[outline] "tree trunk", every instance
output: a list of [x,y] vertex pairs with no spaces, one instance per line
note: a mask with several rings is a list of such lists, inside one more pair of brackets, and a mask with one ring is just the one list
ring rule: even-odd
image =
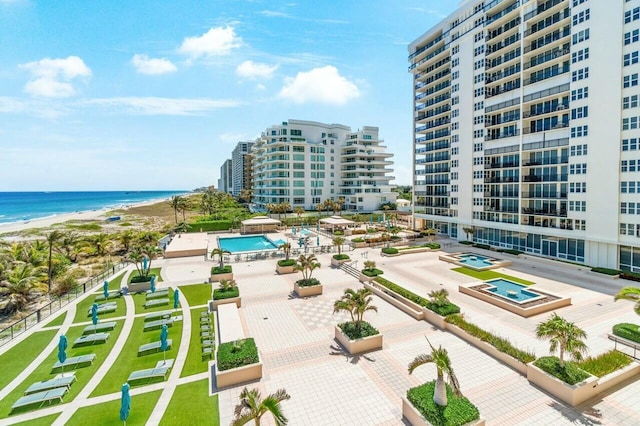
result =
[[443,379],[439,377],[436,381],[436,383],[433,400],[438,405],[444,407],[448,404],[446,392],[446,388],[445,383]]
[[559,352],[559,364],[561,368],[564,368],[564,349],[561,345]]

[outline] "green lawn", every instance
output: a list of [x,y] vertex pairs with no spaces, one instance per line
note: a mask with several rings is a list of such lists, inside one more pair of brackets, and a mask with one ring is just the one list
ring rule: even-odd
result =
[[[118,325],[114,330],[110,332],[110,336],[106,344],[98,344],[91,346],[72,348],[73,342],[82,335],[83,326],[71,327],[66,334],[68,341],[67,358],[94,353],[97,355],[93,365],[74,370],[77,380],[71,387],[69,392],[64,397],[64,402],[68,402],[72,401],[101,365],[110,351],[118,337],[122,328],[122,321],[118,321]],[[26,389],[32,384],[37,382],[52,379],[58,372],[52,373],[51,369],[54,363],[58,360],[57,356],[58,351],[57,346],[47,357],[19,386],[0,402],[0,417],[8,417],[11,405],[21,397]],[[30,411],[37,407],[37,405],[28,408],[16,411],[16,413],[21,412]],[[65,374],[72,373],[69,369]]]
[[[160,339],[160,330],[143,331],[144,323],[144,318],[140,317],[135,319],[133,327],[119,356],[99,385],[94,391],[91,396],[95,396],[107,394],[119,391],[123,383],[127,382],[130,373],[136,371],[155,367],[156,363],[163,360],[163,353],[159,352],[138,357],[138,350],[141,345],[161,340]],[[181,339],[182,331],[182,321],[173,322],[173,326],[169,328],[169,339],[172,339],[172,348],[166,351],[166,359],[176,358]]]
[[[159,425],[166,426],[180,426],[187,423],[191,425],[220,425],[218,406],[218,395],[209,396],[208,381],[207,379],[199,381],[181,385],[176,388],[174,393],[162,419]],[[184,412],[185,407],[188,407],[188,412]]]
[[[156,276],[156,282],[162,282],[162,279],[160,274],[161,270],[161,266],[156,268],[151,268],[149,271],[149,276],[154,275]],[[131,283],[131,280],[135,277],[136,277],[140,275],[138,271],[134,270],[130,275],[127,282]]]
[[535,284],[534,282],[504,274],[490,270],[482,271],[477,271],[464,267],[452,268],[453,272],[454,271],[477,279],[483,281],[499,278],[507,279],[527,286]]
[[186,298],[190,306],[198,306],[207,304],[210,299],[211,301],[212,291],[212,285],[208,283],[202,284],[195,284],[178,287],[182,293]]
[[[173,296],[174,290],[170,287],[168,294],[164,299],[168,300],[168,304],[164,305],[154,306],[156,307],[145,308],[144,305],[147,301],[146,297],[146,293],[140,293],[132,294],[131,297],[133,298],[135,306],[135,314],[148,313],[160,311],[171,310],[173,309]],[[160,300],[158,299],[150,299],[153,300]]]
[[183,377],[205,372],[207,371],[209,361],[216,358],[213,354],[211,358],[207,357],[203,358],[201,355],[200,332],[200,312],[207,311],[204,309],[193,309],[191,312],[191,319],[192,327],[190,341],[189,351],[187,355],[183,369],[180,376]]
[[46,327],[61,326],[66,318],[67,314],[67,312],[64,312],[64,313],[60,315],[55,319],[51,321],[47,324],[44,326]]
[[[122,426],[123,422],[119,419],[120,405],[120,397],[119,399],[107,402],[78,409],[66,425],[71,426],[75,425],[82,426],[91,424],[105,426]],[[145,425],[162,392],[159,390],[138,395],[131,395],[131,409],[127,420],[127,424],[132,425]]]
[[4,388],[8,384],[29,365],[38,354],[49,344],[56,333],[55,329],[47,331],[36,332],[0,356],[0,388]]
[[13,424],[19,426],[47,426],[51,425],[60,414],[60,413],[50,415],[41,417],[35,419],[22,422]]
[[[94,303],[102,304],[108,301],[99,302],[95,302],[95,295],[90,295],[89,297],[78,304],[76,308],[76,314],[73,322],[76,323],[91,321],[91,315],[88,314],[89,310]],[[116,302],[117,306],[116,311],[99,315],[99,320],[102,321],[106,319],[117,317],[121,317],[125,315],[126,309],[124,298],[124,296],[119,297],[108,300]]]

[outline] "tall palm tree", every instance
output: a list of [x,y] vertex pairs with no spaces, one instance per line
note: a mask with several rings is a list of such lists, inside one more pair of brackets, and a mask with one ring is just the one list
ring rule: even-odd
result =
[[174,195],[167,201],[170,206],[174,211],[175,223],[177,224],[178,220],[177,219],[177,214],[179,209],[180,209],[182,201],[182,197],[178,195]]
[[344,244],[345,240],[346,239],[340,236],[335,236],[332,241],[333,245],[337,247],[338,253],[339,256],[341,253],[342,245]]
[[184,222],[186,221],[186,217],[185,215],[186,211],[190,209],[191,207],[191,203],[189,199],[185,197],[180,197],[180,199],[178,205],[178,210],[181,212],[183,221]]
[[216,257],[217,255],[219,258],[219,268],[222,269],[224,268],[224,255],[227,254],[231,254],[231,252],[227,250],[220,248],[215,248],[211,251],[211,255],[212,259]]
[[307,281],[311,279],[312,271],[320,267],[321,266],[316,257],[315,254],[311,254],[307,255],[301,254],[296,261],[296,265],[294,266],[294,270],[302,272],[304,281]]
[[550,349],[551,354],[559,349],[559,366],[564,369],[564,355],[567,354],[577,361],[582,360],[582,354],[587,352],[587,346],[582,339],[587,337],[586,332],[574,324],[554,313],[547,321],[538,324],[536,331],[536,336],[540,339],[547,339],[551,342]]
[[436,350],[427,338],[428,343],[431,348],[431,354],[425,354],[419,355],[409,364],[408,369],[410,375],[419,366],[429,363],[434,363],[437,370],[437,376],[433,399],[436,404],[443,407],[448,404],[444,376],[446,374],[448,378],[449,385],[456,396],[462,396],[459,383],[452,368],[450,359],[447,350],[441,346]]
[[49,253],[48,256],[48,269],[47,280],[48,292],[51,292],[52,286],[53,262],[53,252],[55,248],[59,241],[63,238],[64,234],[59,231],[55,230],[45,235],[48,246]]
[[338,300],[334,302],[334,313],[345,311],[349,312],[352,321],[355,325],[358,332],[360,332],[363,319],[364,313],[368,311],[373,311],[377,312],[377,307],[371,304],[372,300],[372,293],[369,289],[363,288],[356,291],[352,289],[345,289],[343,296]]
[[284,415],[279,404],[283,401],[290,399],[290,395],[286,393],[286,389],[280,389],[273,393],[262,399],[260,391],[255,388],[251,390],[245,387],[240,394],[240,403],[236,406],[234,411],[235,417],[232,422],[232,426],[239,426],[247,424],[252,420],[256,426],[260,426],[261,417],[268,412],[271,413],[277,426],[282,426],[287,424],[288,420]]
[[634,310],[636,314],[640,315],[640,288],[627,286],[621,289],[619,293],[615,295],[614,301],[621,300],[629,300],[635,302]]
[[319,203],[315,205],[315,208],[318,213],[318,217],[321,217],[322,212],[325,208],[324,204],[320,203]]
[[143,260],[145,256],[144,252],[142,251],[140,247],[136,246],[131,249],[127,254],[125,258],[126,261],[134,264],[138,273],[138,276],[144,276],[143,265]]
[[128,230],[118,235],[119,242],[122,244],[125,253],[129,251],[133,242],[135,238],[135,236],[132,230]]
[[90,245],[94,248],[96,255],[103,256],[109,253],[109,248],[112,242],[111,238],[108,234],[104,233],[101,233],[93,235],[89,238]]
[[44,279],[43,269],[34,267],[28,263],[18,262],[11,270],[5,271],[4,278],[0,283],[0,292],[3,296],[2,309],[3,313],[8,314],[22,309],[30,299],[34,292],[39,291],[45,291],[49,288],[43,283]]
[[294,210],[294,213],[297,215],[298,221],[299,224],[301,221],[301,217],[305,212],[304,208],[300,207],[296,207]]

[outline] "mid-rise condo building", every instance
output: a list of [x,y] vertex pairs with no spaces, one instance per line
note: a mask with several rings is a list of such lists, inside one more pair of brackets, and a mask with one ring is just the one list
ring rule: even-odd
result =
[[431,227],[456,239],[472,238],[477,242],[598,266],[640,271],[640,124],[640,61],[640,0],[567,0],[467,0],[458,9],[409,45],[409,72],[413,75],[414,159],[414,226]]
[[223,192],[232,193],[232,174],[233,170],[232,163],[232,159],[227,159],[220,168],[220,177],[218,181],[218,189]]
[[235,196],[239,195],[240,191],[243,189],[251,189],[251,179],[250,154],[251,148],[254,144],[253,140],[244,142],[239,142],[233,150],[232,153],[232,188],[231,193]]

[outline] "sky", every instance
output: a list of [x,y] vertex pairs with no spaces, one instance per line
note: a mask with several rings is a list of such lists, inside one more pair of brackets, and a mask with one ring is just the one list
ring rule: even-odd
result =
[[0,0],[0,191],[120,190],[188,189],[217,184],[220,168],[238,141],[256,139],[268,126],[292,119],[345,124],[356,130],[365,125],[378,126],[389,152],[393,153],[395,184],[411,184],[412,82],[408,70],[407,45],[457,8],[457,0],[326,0],[320,1],[236,0],[178,0],[92,1]]

